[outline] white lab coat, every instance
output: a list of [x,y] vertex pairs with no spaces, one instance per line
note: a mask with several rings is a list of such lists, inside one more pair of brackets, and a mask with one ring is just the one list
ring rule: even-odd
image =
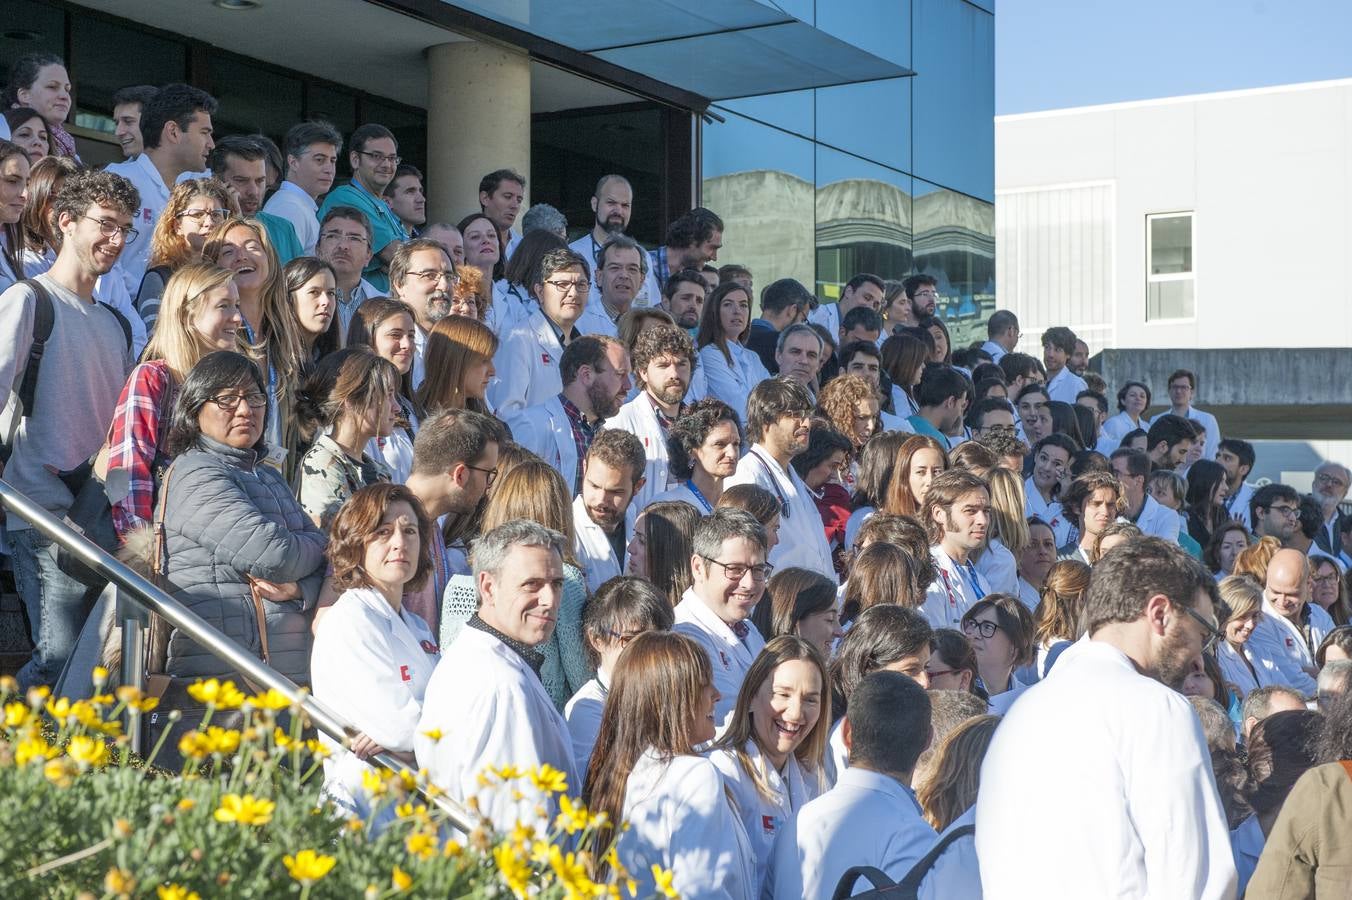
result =
[[605,702],[609,688],[609,677],[598,669],[596,676],[581,687],[565,705],[564,715],[572,744],[575,763],[580,777],[585,779],[599,732]]
[[616,414],[605,421],[605,428],[626,431],[636,436],[643,445],[646,461],[644,472],[645,481],[630,503],[627,522],[631,531],[634,517],[658,495],[668,490],[669,466],[669,454],[664,431],[658,421],[652,399],[644,391],[623,405]]
[[585,575],[588,589],[593,593],[606,581],[621,574],[621,561],[617,559],[609,539],[604,530],[592,520],[586,509],[582,496],[578,494],[572,505],[575,536],[574,550],[576,558]]
[[936,571],[936,578],[927,590],[921,611],[934,628],[960,628],[961,619],[969,609],[991,591],[977,569],[974,583],[972,570],[965,566],[958,566],[939,545],[933,545],[930,552]]
[[492,284],[492,301],[486,313],[484,322],[500,339],[527,318],[528,313],[539,306],[525,286],[508,282],[504,279],[499,279]]
[[831,335],[838,335],[840,328],[840,314],[837,302],[829,304],[823,303],[809,313],[808,318],[809,323],[820,325],[827,329]]
[[1125,654],[1108,643],[1084,639],[1064,652],[1047,678],[1023,694],[996,731],[983,765],[976,814],[976,847],[986,900],[1038,898],[1076,900],[1091,897],[1229,900],[1235,896],[1236,875],[1229,847],[1229,833],[1199,721],[1184,696],[1139,673]]
[[[587,260],[591,275],[591,282],[589,300],[599,300],[600,293],[595,278],[599,254],[604,242],[596,242],[593,233],[589,231],[567,246]],[[647,271],[632,304],[632,308],[656,307],[661,303],[662,296],[653,268],[649,251],[644,250],[642,255],[647,264]]]
[[907,419],[893,415],[884,411],[880,411],[879,415],[881,423],[881,431],[896,431],[911,434],[915,433],[914,427]]
[[991,538],[987,547],[975,564],[979,575],[988,592],[1018,594],[1018,580],[1017,563],[1012,553],[996,538]]
[[779,500],[787,503],[788,511],[780,516],[779,543],[770,551],[768,562],[779,569],[794,566],[812,570],[830,579],[834,583],[838,582],[820,513],[810,492],[791,465],[785,472],[763,446],[756,444],[739,462],[735,473],[725,480],[725,489],[741,484],[756,484],[766,489]]
[[[1221,438],[1221,434],[1217,419],[1210,413],[1189,406],[1185,418],[1202,425],[1205,429],[1206,437],[1202,458],[1210,460],[1215,460]],[[1165,410],[1151,419],[1150,425],[1165,415],[1172,414],[1172,408]]]
[[320,224],[317,216],[318,205],[314,198],[294,183],[285,179],[262,207],[263,212],[282,218],[291,224],[303,249],[304,255],[314,255],[320,230]]
[[1087,385],[1083,378],[1075,374],[1067,367],[1063,367],[1057,375],[1049,380],[1046,385],[1046,390],[1050,400],[1075,404],[1078,393],[1087,389]]
[[1120,445],[1124,436],[1132,431],[1139,429],[1148,430],[1149,422],[1145,419],[1132,420],[1124,410],[1105,420],[1101,430],[1104,435],[1112,438]]
[[747,743],[745,749],[753,768],[774,798],[769,798],[758,789],[755,779],[745,769],[731,750],[724,749],[711,752],[708,757],[721,774],[734,803],[734,807],[745,831],[753,854],[755,870],[754,896],[760,897],[771,862],[775,837],[794,817],[799,809],[821,793],[822,785],[816,774],[803,769],[796,756],[790,755],[781,774],[765,758],[753,739]]
[[879,868],[894,880],[900,880],[933,844],[936,834],[924,819],[913,791],[892,777],[866,769],[851,767],[840,773],[834,787],[806,805],[776,839],[772,866],[764,897],[829,900],[844,872],[854,866],[867,865]]
[[[952,840],[932,863],[920,884],[917,895],[919,900],[982,900],[982,890],[974,834],[968,834]],[[935,844],[945,840],[951,832],[963,827],[975,824],[975,806],[968,809],[939,834]],[[926,853],[932,852],[932,846]]]
[[1230,518],[1241,522],[1247,527],[1251,528],[1250,501],[1257,489],[1252,483],[1242,482],[1241,487],[1225,501],[1225,506]]
[[140,208],[134,212],[131,225],[139,231],[137,241],[123,247],[112,272],[120,276],[129,296],[135,299],[148,264],[152,235],[157,221],[168,203],[170,191],[147,153],[142,153],[131,159],[107,165],[104,170],[128,179],[139,193]]
[[664,762],[652,749],[641,756],[628,776],[622,816],[630,827],[618,837],[617,856],[638,883],[637,897],[657,896],[651,868],[655,864],[674,873],[674,886],[684,900],[754,900],[755,875],[750,845],[717,769],[709,760],[693,755],[681,755]]
[[1017,591],[1017,596],[1031,612],[1035,612],[1041,601],[1040,593],[1036,588],[1020,576],[1018,580]]
[[1316,695],[1316,677],[1310,672],[1315,668],[1314,651],[1335,625],[1328,613],[1316,604],[1307,602],[1310,639],[1308,644],[1297,627],[1277,610],[1265,597],[1262,606],[1263,615],[1254,629],[1246,645],[1255,668],[1264,672],[1274,683],[1289,686],[1308,698]]
[[712,665],[714,686],[721,696],[715,707],[715,719],[718,735],[725,730],[734,708],[738,692],[749,668],[766,643],[757,628],[750,620],[745,620],[750,632],[744,640],[739,639],[728,624],[722,621],[695,592],[693,587],[687,589],[674,611],[675,619],[674,631],[694,639],[708,654]]
[[1063,514],[1061,503],[1057,500],[1045,501],[1030,476],[1024,483],[1026,517],[1036,516],[1048,524],[1054,534],[1055,545],[1059,548],[1070,542],[1073,527]]
[[489,401],[500,417],[506,418],[525,408],[541,404],[563,391],[560,361],[564,348],[542,311],[537,307],[531,311],[507,333],[494,357],[495,378],[490,384],[487,395]]
[[1255,689],[1278,683],[1275,672],[1255,661],[1246,641],[1242,650],[1237,650],[1227,641],[1220,641],[1217,645],[1215,657],[1224,679],[1235,687],[1242,699]]
[[1150,495],[1146,494],[1142,509],[1135,522],[1144,535],[1158,537],[1172,543],[1178,543],[1182,520],[1177,512],[1161,505]]
[[561,474],[570,493],[579,483],[581,461],[578,457],[577,444],[573,437],[571,422],[563,407],[559,394],[555,395],[542,402],[517,411],[506,420],[514,441],[524,448],[534,453]]
[[[476,796],[481,810],[501,832],[510,830],[517,820],[535,822],[534,808],[542,799],[527,787],[522,801],[513,801],[510,789],[482,788],[476,779],[486,768],[513,765],[526,770],[546,763],[566,773],[569,794],[575,796],[581,791],[567,726],[536,674],[518,654],[499,639],[477,628],[464,627],[445,651],[428,684],[414,745],[418,765],[428,770],[430,780],[461,804]],[[433,740],[426,732],[440,730],[440,740]]]
[[617,322],[611,319],[604,306],[599,293],[593,293],[577,322],[576,326],[581,334],[603,335],[614,338],[618,338],[618,327]]
[[704,373],[707,396],[714,397],[728,404],[744,421],[749,394],[760,382],[771,377],[757,353],[735,342],[729,342],[728,349],[732,359],[731,366],[717,345],[709,344],[699,350],[698,357],[699,367]]
[[[316,627],[311,658],[311,679],[315,698],[389,751],[412,752],[425,692],[440,656],[432,630],[420,617],[405,608],[396,613],[384,596],[372,588],[346,589]],[[345,811],[365,819],[371,812],[371,799],[362,786],[362,774],[370,767],[325,734],[320,737],[334,754],[325,760],[325,792]]]

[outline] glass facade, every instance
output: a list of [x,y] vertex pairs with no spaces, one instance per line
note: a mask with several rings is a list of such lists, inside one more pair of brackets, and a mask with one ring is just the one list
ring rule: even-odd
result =
[[985,339],[985,320],[994,307],[994,3],[962,0],[863,0],[845,5],[828,0],[797,0],[791,13],[842,40],[917,73],[910,77],[736,99],[715,104],[702,129],[703,203],[723,217],[727,228],[719,261],[748,265],[759,286],[786,275],[813,286],[821,302],[833,302],[850,276],[865,271],[893,280],[918,272],[934,276],[939,283],[940,305],[957,345]]

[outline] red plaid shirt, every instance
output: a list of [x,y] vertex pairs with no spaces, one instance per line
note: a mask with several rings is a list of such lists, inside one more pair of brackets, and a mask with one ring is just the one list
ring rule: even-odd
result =
[[558,398],[563,409],[569,420],[577,454],[576,468],[573,480],[573,496],[581,494],[581,481],[584,462],[591,443],[601,422],[589,423],[575,404],[562,394],[558,394]]
[[164,361],[154,361],[139,365],[133,370],[120,395],[113,418],[110,433],[109,472],[120,469],[126,470],[129,478],[129,491],[126,497],[112,504],[112,517],[116,532],[121,539],[137,527],[150,525],[153,520],[155,496],[154,470],[157,460],[167,460],[160,442],[169,422],[161,422],[161,410],[170,410],[177,387]]

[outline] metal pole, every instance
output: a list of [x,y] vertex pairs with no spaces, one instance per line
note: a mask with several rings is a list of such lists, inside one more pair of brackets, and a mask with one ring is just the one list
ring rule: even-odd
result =
[[[289,680],[272,669],[235,641],[225,636],[139,574],[66,525],[45,509],[0,478],[0,502],[45,536],[61,545],[83,563],[107,578],[145,609],[161,616],[180,631],[253,682],[278,691],[302,708],[318,729],[346,747],[358,730],[334,714]],[[460,805],[443,794],[433,797],[424,793],[427,800],[442,808],[456,828],[468,833],[474,828],[474,820]],[[396,773],[410,768],[386,752],[371,757],[370,761]]]
[[[121,684],[133,686],[143,691],[145,686],[145,625],[147,616],[128,591],[116,585],[116,608],[115,617],[121,624]],[[139,726],[139,714],[129,708],[126,713],[126,731],[132,751],[142,755],[142,732]]]

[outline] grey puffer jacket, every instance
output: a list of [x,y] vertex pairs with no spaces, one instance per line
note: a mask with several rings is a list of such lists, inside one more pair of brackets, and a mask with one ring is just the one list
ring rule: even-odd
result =
[[[261,657],[262,650],[248,576],[276,583],[299,582],[302,598],[279,603],[264,600],[271,666],[300,685],[309,684],[310,613],[317,599],[325,568],[326,537],[306,516],[280,473],[259,463],[256,451],[235,449],[202,436],[195,447],[178,456],[159,502],[163,504],[169,593],[218,630]],[[175,629],[169,637],[167,673],[181,677],[212,677],[230,673],[229,667]]]

